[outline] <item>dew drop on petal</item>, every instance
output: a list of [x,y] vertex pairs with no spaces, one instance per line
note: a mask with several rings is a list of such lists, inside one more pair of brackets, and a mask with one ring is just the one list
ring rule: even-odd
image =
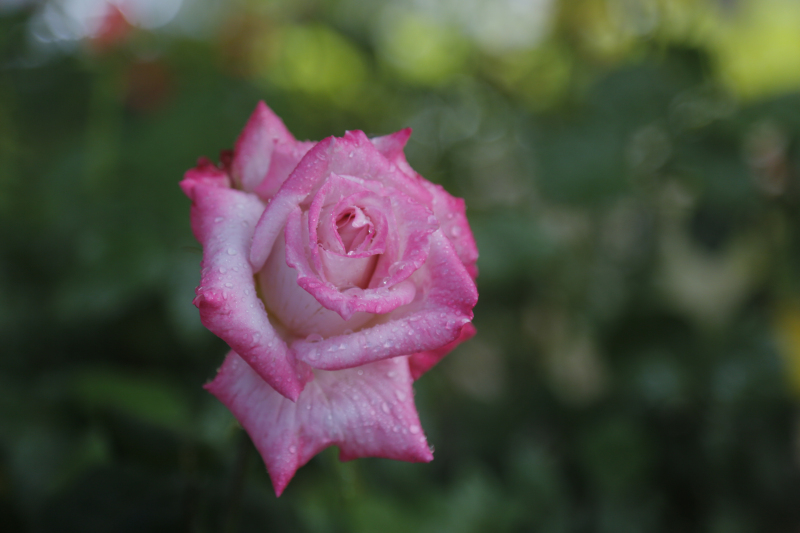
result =
[[224,219],[224,217],[216,217],[214,220],[214,222],[218,223],[223,221]]
[[411,425],[409,428],[410,433],[414,434],[418,434],[420,430],[420,427],[416,425]]
[[227,250],[227,254],[232,256],[237,254],[237,251],[233,248],[228,248]]
[[233,284],[229,282],[227,283],[225,283],[225,287],[229,288],[233,288]]
[[364,374],[363,370],[359,369],[357,372],[358,375],[361,376]]
[[396,391],[396,396],[399,401],[404,401],[406,398],[406,394],[400,391]]
[[309,342],[315,343],[323,340],[323,338],[320,334],[312,333],[306,337],[306,341]]
[[289,451],[291,454],[295,454],[297,451],[297,450],[296,446],[293,445],[289,447]]
[[383,404],[382,402],[381,408],[384,413],[388,414],[390,413],[390,409],[388,403],[384,402]]
[[220,274],[225,274],[227,271],[228,270],[224,267],[220,267],[219,270]]
[[451,229],[451,235],[454,237],[458,237],[461,235],[462,231],[460,227],[458,226],[453,226]]

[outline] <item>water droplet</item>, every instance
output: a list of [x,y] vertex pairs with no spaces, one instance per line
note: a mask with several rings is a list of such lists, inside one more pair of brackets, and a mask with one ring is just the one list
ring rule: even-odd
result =
[[384,343],[383,347],[386,348],[390,348],[394,345],[390,342],[392,341],[388,341]]
[[461,235],[462,231],[460,227],[458,226],[453,226],[451,229],[451,235],[454,237],[458,237]]
[[352,158],[354,156],[354,152],[352,151],[351,151],[348,156],[350,158]]
[[227,250],[227,254],[232,256],[237,254],[237,251],[233,248],[228,248]]
[[345,335],[350,335],[354,332],[350,329],[345,329],[343,333]]
[[447,219],[452,220],[454,217],[454,213],[451,212],[446,215]]
[[400,391],[396,391],[395,394],[398,400],[400,401],[404,401],[406,398],[406,394]]
[[396,374],[396,372],[394,371],[390,371],[387,373],[387,377],[390,378],[394,378]]
[[384,413],[388,414],[390,413],[390,409],[388,404],[385,401],[383,404],[382,402],[381,408]]
[[323,340],[323,338],[320,334],[312,333],[306,337],[306,341],[309,342],[315,343]]
[[357,373],[360,377],[361,376],[364,374],[363,370],[359,369],[358,371],[357,369]]
[[309,359],[316,361],[319,357],[319,354],[317,350],[316,349],[312,349],[309,353]]
[[411,425],[409,428],[410,433],[414,434],[418,434],[420,430],[420,427],[416,425]]
[[297,450],[296,446],[293,445],[289,447],[289,451],[291,454],[295,454],[297,451]]
[[224,267],[220,267],[219,270],[220,274],[225,274],[227,271],[228,270]]
[[227,283],[225,283],[225,287],[230,288],[234,287],[233,286],[233,284],[229,282]]
[[216,217],[214,220],[214,222],[218,223],[223,221],[224,219],[224,217]]

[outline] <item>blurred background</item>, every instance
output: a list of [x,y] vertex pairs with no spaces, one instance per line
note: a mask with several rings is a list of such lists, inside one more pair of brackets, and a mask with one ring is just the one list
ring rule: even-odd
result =
[[[800,2],[796,0],[44,0],[0,0],[0,528],[9,532],[609,532],[799,532],[800,517]],[[302,468],[281,498],[276,500],[262,462],[227,410],[200,387],[214,375],[227,347],[203,328],[191,303],[202,253],[189,227],[189,203],[176,184],[197,159],[231,147],[258,99],[266,100],[299,139],[319,139],[356,128],[375,136],[412,126],[407,155],[416,170],[465,200],[481,253],[476,338],[458,349],[416,384],[416,403],[437,459],[424,466],[367,458],[342,465],[331,448]]]

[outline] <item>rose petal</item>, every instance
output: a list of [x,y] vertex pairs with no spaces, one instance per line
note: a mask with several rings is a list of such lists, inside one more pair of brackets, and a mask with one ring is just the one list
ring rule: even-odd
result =
[[182,186],[192,200],[192,227],[203,248],[202,280],[196,291],[195,305],[199,308],[202,324],[225,341],[245,359],[259,375],[287,398],[296,399],[309,376],[307,366],[296,361],[293,354],[279,337],[270,322],[256,291],[252,271],[247,258],[253,228],[264,206],[255,196],[231,189],[207,184],[191,175],[182,182]]
[[250,258],[255,269],[260,270],[269,255],[275,240],[285,226],[291,212],[298,206],[310,200],[326,178],[332,173],[350,176],[357,176],[365,180],[375,180],[392,187],[422,205],[431,205],[431,194],[418,181],[399,171],[376,149],[362,131],[346,132],[343,138],[330,137],[316,144],[302,159],[267,207],[256,228]]
[[310,294],[297,283],[297,271],[289,267],[286,261],[284,239],[276,241],[275,248],[265,266],[258,274],[260,292],[269,312],[276,317],[284,329],[286,338],[295,337],[305,337],[312,335],[324,337],[341,334],[347,330],[356,330],[375,318],[369,313],[355,313],[346,320],[334,311],[325,308]]
[[[387,236],[395,234],[387,226],[386,213],[391,211],[391,202],[378,194],[384,188],[379,182],[365,182],[356,178],[331,174],[315,195],[307,214],[308,243],[305,247],[310,262],[319,277],[335,285],[337,289],[345,289],[351,287],[365,288],[372,276],[376,263],[375,255],[385,253]],[[341,238],[336,221],[339,214],[351,209],[358,209],[364,221],[365,230],[374,232],[357,250],[348,250]]]
[[305,153],[312,147],[314,143],[299,143],[286,128],[282,120],[261,100],[251,116],[236,143],[231,168],[233,178],[239,187],[248,192],[255,191],[264,198],[272,197]]
[[453,341],[435,349],[414,354],[409,357],[409,365],[412,377],[416,380],[429,370],[461,343],[473,337],[477,332],[472,323],[466,323],[462,328],[457,338]]
[[404,152],[404,147],[411,133],[411,129],[407,128],[392,134],[371,139],[376,148],[392,163],[393,163],[406,175],[417,180],[430,192],[432,201],[430,205],[442,228],[445,235],[453,244],[457,253],[473,279],[477,279],[478,271],[476,264],[478,257],[477,246],[467,220],[465,212],[466,208],[463,199],[454,197],[447,192],[441,185],[431,183],[423,178],[408,164]]
[[428,180],[420,179],[421,177],[408,163],[404,153],[404,148],[412,132],[411,128],[406,128],[395,133],[370,139],[378,151],[386,157],[389,162],[393,164],[402,172],[410,178],[424,182]]
[[423,184],[431,193],[433,200],[433,211],[438,220],[444,234],[452,243],[458,256],[474,280],[478,277],[478,271],[476,263],[478,258],[478,249],[466,217],[466,207],[463,199],[454,197],[447,192],[441,185],[431,183],[423,179]]
[[349,320],[356,312],[362,312],[384,314],[409,303],[414,299],[416,289],[412,283],[403,283],[390,287],[383,287],[365,290],[358,287],[353,287],[341,293],[335,286],[321,278],[311,266],[306,253],[308,240],[307,225],[302,224],[302,215],[298,207],[290,215],[285,231],[286,257],[287,265],[297,271],[296,283],[316,299],[322,306],[339,314],[343,320]]
[[356,369],[333,372],[318,372],[294,404],[269,387],[237,354],[232,352],[228,356],[215,379],[205,387],[229,408],[250,436],[265,462],[277,495],[281,494],[297,469],[322,450],[332,445],[339,446],[341,461],[362,457],[380,457],[415,462],[428,462],[433,458],[422,430],[413,400],[412,380],[406,357],[378,362]]
[[394,356],[413,354],[436,349],[458,338],[464,325],[472,319],[472,310],[477,301],[477,290],[473,280],[457,256],[450,241],[442,234],[440,229],[432,234],[430,251],[425,265],[406,282],[422,288],[423,294],[418,294],[413,303],[395,309],[391,314],[380,318],[382,322],[352,334],[327,338],[315,343],[298,340],[290,345],[299,359],[318,369],[335,370],[354,367]]

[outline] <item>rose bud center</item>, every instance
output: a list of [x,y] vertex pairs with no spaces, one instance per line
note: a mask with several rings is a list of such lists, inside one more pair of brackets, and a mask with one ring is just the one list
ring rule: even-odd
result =
[[375,240],[377,229],[370,216],[367,208],[353,205],[345,206],[331,206],[323,209],[318,230],[319,255],[325,278],[339,289],[344,290],[353,287],[366,288],[369,284],[379,256],[384,250],[383,246],[376,246]]
[[336,226],[339,238],[347,255],[351,255],[356,252],[363,251],[368,247],[371,242],[374,231],[374,226],[359,207],[353,207],[339,215],[336,221]]

